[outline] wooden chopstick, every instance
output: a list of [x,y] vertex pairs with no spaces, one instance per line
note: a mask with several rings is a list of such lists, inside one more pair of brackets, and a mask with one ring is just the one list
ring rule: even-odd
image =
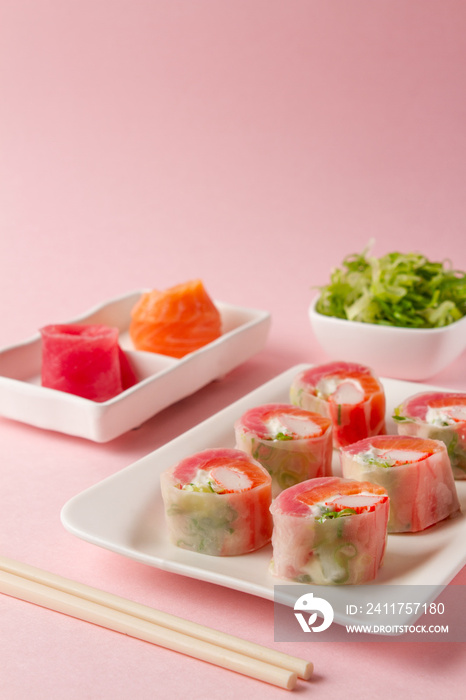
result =
[[312,663],[254,643],[117,596],[5,557],[0,557],[0,592],[108,628],[188,655],[289,690],[295,687],[298,677],[309,679],[314,669]]

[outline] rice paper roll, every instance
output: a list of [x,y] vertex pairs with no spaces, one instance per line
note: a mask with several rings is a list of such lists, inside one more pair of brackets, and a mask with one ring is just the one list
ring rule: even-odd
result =
[[329,418],[310,412],[288,404],[273,403],[255,407],[245,412],[235,424],[236,447],[249,454],[267,469],[272,478],[272,497],[275,498],[282,490],[302,481],[332,474],[332,424]]
[[292,404],[327,417],[332,421],[334,446],[338,448],[369,436],[385,433],[385,415],[386,405],[384,388],[379,380],[368,367],[356,363],[332,362],[316,366],[297,374],[290,388],[290,400]]
[[269,542],[272,534],[272,519],[269,509],[271,502],[271,478],[265,468],[240,449],[212,448],[188,457],[161,474],[161,490],[164,504],[166,521],[171,542],[178,547],[214,556],[240,555],[257,550]]
[[374,580],[382,563],[386,545],[389,508],[389,499],[385,489],[377,485],[348,480],[332,476],[308,480],[283,491],[273,502],[271,508],[274,526],[272,539],[273,555],[271,570],[277,577],[297,582],[328,585],[351,584],[362,584]]
[[344,477],[377,484],[385,488],[390,498],[390,514],[388,524],[388,533],[421,531],[458,512],[460,507],[446,447],[442,441],[407,436],[387,435],[368,438],[341,449],[342,472]]
[[137,379],[128,358],[118,344],[118,329],[100,324],[57,324],[45,326],[40,330],[42,342],[41,386],[69,393],[98,402],[107,401],[136,383]]
[[440,440],[445,443],[455,479],[462,480],[466,479],[466,393],[444,392],[422,392],[409,397],[395,409],[393,418],[397,425],[397,430],[400,435],[405,435]]

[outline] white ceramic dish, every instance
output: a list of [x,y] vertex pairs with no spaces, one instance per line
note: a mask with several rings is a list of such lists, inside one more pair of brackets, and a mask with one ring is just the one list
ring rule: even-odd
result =
[[344,348],[345,360],[357,362],[371,367],[378,375],[414,381],[426,380],[444,369],[466,349],[466,317],[446,327],[431,329],[416,329],[384,326],[347,320],[323,315],[316,311],[316,304],[319,297],[315,297],[309,308],[309,318],[316,338],[330,359],[341,359],[341,348]]
[[179,360],[152,353],[134,351],[128,333],[131,310],[143,291],[139,290],[101,304],[70,322],[109,325],[118,327],[120,345],[127,352],[140,380],[136,385],[107,401],[99,403],[77,396],[42,387],[40,383],[41,361],[41,339],[39,333],[23,343],[2,349],[0,353],[0,415],[39,427],[86,438],[98,442],[106,442],[138,426],[169,405],[193,393],[211,381],[222,376],[261,350],[265,343],[271,320],[269,312],[243,308],[215,301],[222,316],[223,336]]
[[[169,542],[166,531],[159,482],[160,473],[182,458],[206,447],[234,446],[233,422],[247,409],[263,403],[288,401],[288,390],[294,376],[309,365],[302,365],[292,368],[159,449],[125,469],[76,496],[65,505],[61,514],[62,523],[70,533],[88,542],[157,568],[221,585],[268,599],[274,600],[274,585],[287,583],[272,576],[269,571],[271,545],[248,555],[223,558],[199,554],[178,548]],[[440,587],[448,583],[466,562],[464,543],[466,536],[466,482],[456,482],[463,511],[461,515],[415,535],[390,535],[384,563],[373,586],[384,584]],[[388,431],[395,433],[396,429],[390,418],[392,409],[405,397],[421,387],[397,380],[383,380],[387,397],[387,415]],[[344,607],[358,596],[359,586],[332,587],[336,622],[347,621]],[[334,458],[334,472],[341,473],[336,452]]]

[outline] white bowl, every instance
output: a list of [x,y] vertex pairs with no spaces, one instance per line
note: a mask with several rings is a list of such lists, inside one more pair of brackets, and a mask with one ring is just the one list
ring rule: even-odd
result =
[[315,297],[309,308],[310,322],[316,338],[330,359],[338,359],[358,362],[372,368],[378,375],[383,376],[416,381],[427,379],[444,369],[466,349],[466,317],[445,327],[430,329],[418,329],[387,326],[346,320],[321,314],[316,311],[316,305],[319,297]]

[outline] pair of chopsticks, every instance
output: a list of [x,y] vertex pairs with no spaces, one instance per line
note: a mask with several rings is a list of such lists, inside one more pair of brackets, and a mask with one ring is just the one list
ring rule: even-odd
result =
[[313,664],[304,660],[181,618],[62,577],[26,564],[0,556],[0,592],[25,601],[161,646],[288,690],[294,689],[298,678],[309,679],[313,671]]

